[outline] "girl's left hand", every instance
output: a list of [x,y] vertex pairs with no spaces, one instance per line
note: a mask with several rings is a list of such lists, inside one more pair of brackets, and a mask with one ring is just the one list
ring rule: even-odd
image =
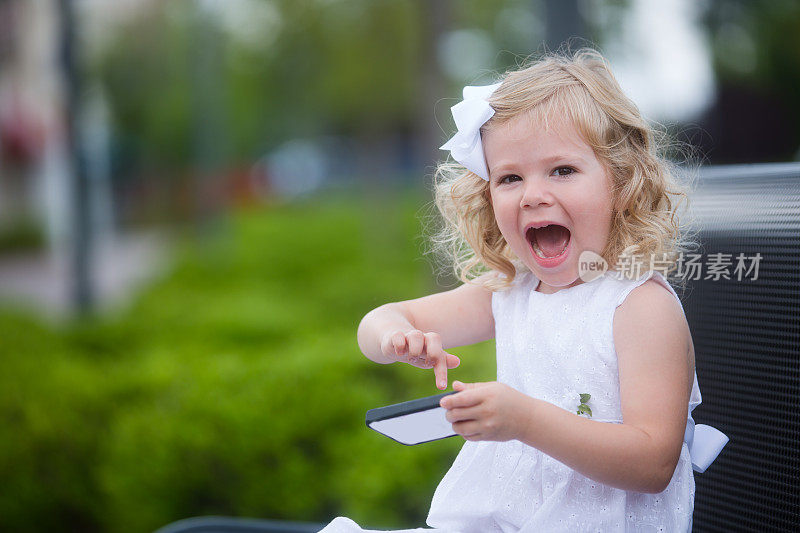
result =
[[477,383],[466,384],[455,380],[452,387],[459,393],[444,397],[439,404],[447,410],[446,417],[452,425],[455,432],[470,441],[506,441],[514,439],[522,433],[522,425],[531,415],[525,411],[531,407],[527,401],[533,399],[509,386],[499,382]]

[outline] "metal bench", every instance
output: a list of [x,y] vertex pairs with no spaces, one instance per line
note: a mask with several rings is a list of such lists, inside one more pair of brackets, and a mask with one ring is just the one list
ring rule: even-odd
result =
[[295,522],[255,519],[209,516],[205,517],[197,517],[180,520],[167,525],[157,530],[156,533],[316,533],[326,525],[324,524],[301,522]]
[[[703,264],[731,262],[727,279],[705,269],[698,280],[689,275],[686,292],[682,298],[695,345],[697,374],[704,401],[695,411],[695,420],[712,425],[727,434],[731,440],[707,472],[696,476],[694,531],[797,531],[800,527],[800,163],[711,167],[704,169],[690,204],[699,225]],[[740,252],[745,259],[760,256],[757,276],[734,271]],[[744,265],[749,268],[754,261],[746,260]]]

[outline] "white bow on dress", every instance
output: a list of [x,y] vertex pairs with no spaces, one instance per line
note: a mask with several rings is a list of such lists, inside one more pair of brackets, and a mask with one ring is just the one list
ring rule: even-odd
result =
[[684,439],[689,449],[693,470],[702,474],[706,470],[717,457],[725,445],[728,443],[729,439],[725,434],[713,427],[701,424],[696,426],[693,418],[689,416],[687,422]]

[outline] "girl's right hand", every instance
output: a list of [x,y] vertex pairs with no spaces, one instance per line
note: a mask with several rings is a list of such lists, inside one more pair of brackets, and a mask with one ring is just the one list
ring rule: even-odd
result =
[[402,331],[397,330],[389,332],[382,337],[381,348],[383,355],[392,359],[404,362],[416,367],[426,369],[433,368],[437,387],[443,391],[447,386],[447,369],[456,367],[460,364],[460,360],[457,356],[445,352],[442,347],[440,335],[434,332],[423,333],[419,330]]

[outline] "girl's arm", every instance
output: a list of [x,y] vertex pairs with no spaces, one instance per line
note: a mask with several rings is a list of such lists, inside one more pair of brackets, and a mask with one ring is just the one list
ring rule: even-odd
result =
[[[614,315],[614,338],[618,360],[622,412],[624,422],[620,424],[596,422],[546,402],[532,398],[502,384],[453,384],[466,392],[446,397],[442,401],[455,430],[469,440],[503,440],[516,439],[538,449],[586,476],[599,482],[625,490],[654,493],[661,492],[670,482],[679,458],[686,424],[689,394],[692,386],[694,368],[690,333],[679,304],[672,295],[653,280],[633,290]],[[578,402],[578,393],[587,391],[576,391],[576,409]]]
[[433,368],[439,388],[446,388],[448,368],[458,365],[458,358],[443,351],[451,347],[461,346],[487,340],[494,337],[494,322],[491,306],[491,292],[480,285],[481,277],[473,283],[468,283],[450,291],[435,294],[416,299],[383,305],[369,312],[361,321],[357,334],[359,347],[366,357],[378,363],[385,364],[401,360],[422,368]]

